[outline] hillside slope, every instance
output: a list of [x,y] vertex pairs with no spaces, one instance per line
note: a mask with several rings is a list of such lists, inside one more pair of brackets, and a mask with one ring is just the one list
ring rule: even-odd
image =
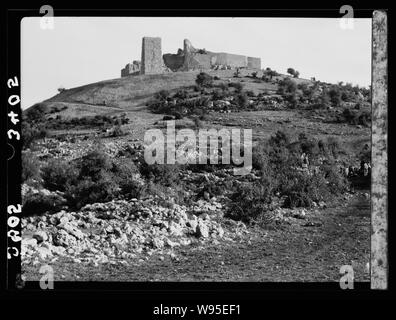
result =
[[[146,75],[132,76],[102,81],[74,88],[68,89],[44,101],[50,108],[57,107],[70,106],[68,116],[74,116],[79,117],[88,114],[102,114],[106,113],[105,107],[109,107],[108,112],[113,114],[116,109],[123,111],[139,111],[143,109],[148,100],[157,92],[164,90],[170,91],[188,87],[194,86],[196,77],[199,71],[193,71],[189,72],[179,72],[154,75]],[[218,82],[243,82],[246,89],[259,93],[265,91],[274,92],[278,89],[276,84],[256,81],[252,78],[247,78],[254,70],[241,70],[241,78],[233,78],[235,70],[210,70],[208,73],[219,78]],[[77,106],[79,111],[75,114],[72,112]],[[297,80],[304,81],[302,78]],[[285,76],[279,76],[280,79]]]

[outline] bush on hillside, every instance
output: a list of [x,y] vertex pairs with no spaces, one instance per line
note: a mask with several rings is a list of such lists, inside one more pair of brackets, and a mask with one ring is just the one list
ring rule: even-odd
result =
[[38,215],[42,214],[46,212],[56,212],[62,209],[65,200],[57,195],[48,195],[40,192],[36,193],[28,192],[30,193],[25,194],[22,200],[23,207],[22,216]]
[[202,72],[198,74],[196,79],[195,81],[198,86],[203,87],[212,87],[213,85],[213,77],[206,73]]
[[235,89],[235,91],[239,93],[240,92],[242,92],[243,88],[243,84],[239,82],[231,82],[230,84],[229,82],[229,87],[231,87]]
[[57,159],[50,159],[47,164],[42,167],[42,172],[43,186],[47,189],[53,191],[66,191],[67,186],[74,184],[78,181],[78,170],[74,164],[63,160]]
[[165,186],[174,186],[180,182],[179,171],[180,173],[180,166],[175,164],[150,164],[150,165],[145,162],[144,161],[141,165],[140,171],[143,177],[147,178],[147,179]]
[[21,159],[22,161],[22,183],[26,182],[30,180],[39,180],[40,178],[40,162],[36,156],[30,151],[24,151],[23,150]]
[[260,216],[265,215],[271,203],[271,192],[272,194],[271,186],[265,181],[258,181],[260,182],[249,183],[238,186],[235,192],[231,196],[232,203],[227,212],[227,216],[235,220],[240,220],[244,222],[250,222]]

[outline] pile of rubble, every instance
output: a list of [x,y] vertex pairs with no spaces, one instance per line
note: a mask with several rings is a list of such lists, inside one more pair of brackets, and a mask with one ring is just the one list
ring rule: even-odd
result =
[[22,264],[36,264],[43,260],[47,262],[53,262],[62,256],[71,258],[75,263],[88,263],[96,266],[101,263],[125,264],[142,262],[154,253],[170,255],[172,259],[178,259],[175,248],[181,246],[209,242],[216,245],[220,241],[232,241],[248,232],[244,224],[223,218],[221,203],[200,201],[192,211],[186,207],[174,204],[168,207],[159,206],[151,200],[142,200],[132,199],[131,201],[119,200],[106,203],[98,203],[87,205],[77,212],[68,212],[64,210],[51,215],[29,217],[22,219],[23,236],[22,245]]
[[[64,141],[60,141],[56,139],[48,138],[43,141],[38,141],[36,151],[32,151],[40,158],[38,159],[44,160],[48,158],[59,158],[69,161],[81,157],[90,151],[96,150],[98,146],[92,143],[92,141],[79,140],[75,142]],[[108,141],[99,145],[108,155],[113,157],[116,156],[119,150],[123,149],[127,146],[133,148],[137,150],[142,150],[142,145],[135,143],[127,144],[123,141]]]

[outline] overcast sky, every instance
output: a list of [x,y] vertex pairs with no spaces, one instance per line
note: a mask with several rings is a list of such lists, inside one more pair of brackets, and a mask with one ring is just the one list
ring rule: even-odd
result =
[[282,73],[286,73],[286,68],[291,67],[299,71],[302,78],[315,77],[319,80],[330,82],[344,81],[367,87],[371,81],[371,19],[355,19],[353,29],[342,29],[339,24],[339,19],[305,18],[161,18],[105,17],[91,18],[73,17],[69,18],[55,17],[54,29],[41,29],[39,18],[23,18],[21,25],[21,73],[22,93],[21,100],[23,109],[48,98],[56,94],[59,87],[70,88],[103,80],[120,77],[120,71],[128,62],[141,59],[141,40],[143,36],[162,37],[162,53],[176,53],[178,48],[183,48],[183,38],[188,38],[194,47],[216,52],[226,52],[247,55],[261,58],[262,68],[268,67]]

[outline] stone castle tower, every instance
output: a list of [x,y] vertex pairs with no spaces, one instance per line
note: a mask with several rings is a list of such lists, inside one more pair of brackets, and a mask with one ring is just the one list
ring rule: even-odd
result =
[[157,37],[144,37],[142,41],[142,46],[141,65],[140,74],[157,74],[163,72],[163,62],[161,46],[161,38]]

